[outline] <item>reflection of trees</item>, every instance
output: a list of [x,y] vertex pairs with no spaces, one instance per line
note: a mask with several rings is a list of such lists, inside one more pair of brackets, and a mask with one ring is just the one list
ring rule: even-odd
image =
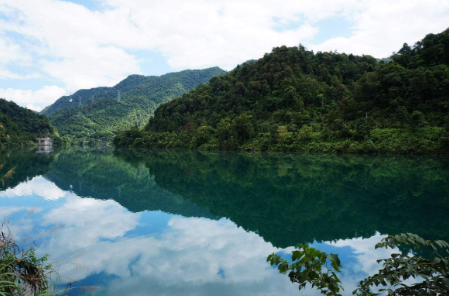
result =
[[116,155],[134,164],[138,163],[136,157],[145,163],[157,184],[171,192],[182,197],[220,217],[227,217],[247,230],[254,231],[278,247],[287,247],[301,242],[324,241],[357,237],[370,237],[377,231],[384,234],[412,232],[431,239],[449,238],[449,160],[426,157],[309,155],[216,153],[207,153],[188,151],[156,151],[143,153],[117,150]]
[[199,207],[168,191],[160,188],[148,171],[140,162],[130,163],[113,156],[110,149],[105,150],[73,148],[59,152],[58,161],[53,164],[46,177],[63,190],[70,190],[82,197],[91,197],[104,200],[113,199],[131,211],[160,210],[185,216],[204,217],[212,218],[208,211]]
[[449,160],[443,158],[417,157],[310,155],[221,153],[208,153],[189,151],[116,151],[114,156],[110,150],[93,150],[71,149],[45,155],[32,152],[0,151],[0,190],[15,187],[21,182],[43,174],[63,190],[72,190],[79,196],[101,199],[113,199],[131,211],[158,210],[186,216],[216,218],[227,217],[248,231],[255,231],[279,248],[307,242],[372,236],[376,231],[386,234],[413,232],[427,238],[448,240],[449,234]]
[[45,174],[49,169],[50,165],[54,160],[54,155],[38,154],[32,150],[28,151],[20,150],[2,150],[0,153],[0,190],[3,190],[17,186],[20,183],[39,175]]

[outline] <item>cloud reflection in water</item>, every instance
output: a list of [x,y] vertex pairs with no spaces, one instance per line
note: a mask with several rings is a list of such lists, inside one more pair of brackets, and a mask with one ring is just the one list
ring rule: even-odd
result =
[[[81,198],[70,192],[61,190],[53,183],[41,177],[37,177],[3,193],[3,197],[33,196],[29,203],[31,208],[36,198],[45,199],[42,211],[26,217],[17,225],[16,230],[21,234],[27,231],[37,232],[37,229],[50,229],[59,225],[64,225],[53,233],[49,232],[38,241],[37,253],[42,254],[50,254],[51,258],[62,263],[59,269],[62,281],[66,283],[75,279],[90,285],[98,283],[102,286],[95,294],[104,295],[320,295],[317,291],[307,290],[298,292],[297,285],[291,284],[287,276],[280,274],[266,262],[266,255],[275,252],[289,252],[292,248],[282,249],[276,248],[254,232],[248,232],[228,219],[212,220],[201,218],[190,218],[158,212],[148,212],[132,213],[113,200],[98,200],[91,198]],[[376,259],[388,257],[392,250],[374,250],[374,245],[384,236],[378,234],[368,239],[358,238],[315,244],[322,247],[351,248],[350,254],[342,256],[344,268],[341,278],[349,296],[359,280],[377,270]],[[0,208],[0,213],[5,217],[27,209],[24,205]],[[56,207],[47,205],[56,199],[61,199],[61,204]],[[149,224],[145,221],[155,221],[159,219],[161,223]]]

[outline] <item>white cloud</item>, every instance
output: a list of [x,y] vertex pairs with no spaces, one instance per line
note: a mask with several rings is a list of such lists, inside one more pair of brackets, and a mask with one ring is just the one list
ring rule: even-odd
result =
[[[347,246],[351,248],[356,259],[355,263],[346,265],[344,269],[353,271],[353,274],[344,271],[343,283],[346,291],[354,291],[361,278],[358,278],[357,273],[364,272],[366,276],[376,274],[382,266],[376,260],[390,258],[392,253],[402,253],[398,248],[388,249],[383,248],[375,249],[375,245],[388,235],[381,235],[378,231],[375,235],[369,238],[358,238],[339,240],[332,242],[326,242],[326,244],[332,245],[338,247],[345,247]],[[419,278],[411,278],[403,283],[409,285],[421,281],[421,279]],[[373,287],[374,291],[379,288]],[[382,286],[378,287],[382,289]]]
[[366,239],[362,238],[357,238],[341,240],[338,240],[334,242],[327,242],[327,244],[332,245],[338,247],[343,247],[348,246],[352,248],[354,252],[358,259],[355,266],[351,267],[355,270],[362,271],[369,275],[373,274],[379,270],[380,266],[377,262],[378,259],[383,258],[389,258],[392,253],[397,253],[399,249],[375,249],[374,246],[383,239],[387,235],[382,235],[378,233],[371,237]]
[[115,11],[102,13],[93,12],[82,6],[67,2],[47,0],[37,2],[22,0],[16,0],[7,4],[14,9],[19,17],[13,21],[3,22],[4,31],[13,31],[34,41],[34,45],[27,50],[37,57],[35,63],[41,67],[42,71],[55,78],[62,80],[70,92],[83,88],[112,85],[116,83],[128,75],[141,72],[134,56],[127,54],[123,48],[127,48],[126,41],[122,43],[116,42],[122,38],[129,40],[144,37],[133,32],[132,24],[127,21],[126,11]]
[[[47,253],[62,263],[58,271],[64,281],[82,280],[93,275],[104,274],[113,280],[103,281],[102,294],[150,295],[248,295],[298,295],[297,284],[291,284],[286,275],[279,274],[277,270],[269,266],[265,259],[268,254],[275,252],[289,253],[293,248],[278,249],[255,233],[246,231],[227,219],[217,221],[199,218],[174,217],[168,221],[168,226],[156,234],[125,235],[138,225],[139,214],[129,213],[116,202],[90,199],[81,199],[72,195],[65,206],[49,211],[41,220],[44,226],[63,224],[63,228],[51,236],[47,242],[40,242],[38,250],[41,254]],[[361,279],[376,272],[380,268],[375,259],[386,258],[399,250],[374,250],[374,245],[385,236],[378,234],[366,239],[355,238],[326,243],[338,247],[350,246],[355,260],[351,265],[345,263],[340,278],[348,296]],[[309,288],[299,291],[299,295],[320,295],[319,291]]]
[[38,78],[41,76],[38,74],[32,74],[22,75],[18,74],[6,69],[0,69],[0,79],[20,79],[22,80],[34,78]]
[[[167,1],[101,1],[104,5],[111,8],[101,11],[91,11],[82,6],[67,2],[48,0],[33,2],[25,0],[5,1],[14,10],[17,18],[6,22],[2,21],[3,31],[12,31],[33,40],[35,45],[26,50],[40,58],[35,62],[41,66],[44,72],[65,82],[69,91],[103,85],[112,85],[129,74],[140,72],[137,58],[125,51],[125,49],[158,50],[167,58],[169,64],[176,69],[187,68],[199,68],[217,65],[229,69],[245,60],[260,57],[272,48],[283,44],[295,45],[314,36],[318,31],[308,21],[331,15],[340,9],[337,0],[323,8],[310,0],[300,3],[291,0],[281,6],[277,1],[269,0],[259,2],[255,6],[253,1],[216,1],[196,0],[187,2],[179,0]],[[275,17],[279,22],[288,21],[299,21],[304,22],[299,28],[278,33],[274,28],[277,24]]]
[[9,216],[14,213],[19,212],[27,208],[23,207],[0,207],[0,225],[3,221],[4,218],[5,220]]
[[59,78],[65,82],[67,89],[73,92],[79,89],[86,89],[101,86],[111,86],[116,84],[130,74],[139,74],[140,70],[135,58],[127,53],[122,49],[115,46],[104,46],[100,47],[82,42],[78,44],[71,45],[77,52],[61,61],[43,61],[43,69],[53,77]]
[[128,231],[132,230],[137,226],[140,215],[131,213],[114,201],[110,200],[104,201],[91,198],[79,198],[74,193],[69,193],[65,196],[67,201],[63,206],[49,212],[43,219],[43,225],[64,225],[63,229],[54,235],[53,239],[65,245],[60,251],[55,251],[56,254],[63,252],[71,251],[84,248],[96,243],[101,239],[111,239],[123,236]]
[[0,30],[0,79],[26,79],[35,78],[39,77],[39,74],[33,73],[25,75],[14,73],[13,71],[9,70],[9,66],[28,66],[32,64],[32,59],[30,54],[25,52],[21,47],[8,37],[1,34],[2,33]]
[[[268,253],[280,251],[255,233],[247,232],[230,221],[223,219],[219,221],[197,218],[173,217],[162,231],[156,234],[126,235],[138,226],[141,214],[129,212],[113,200],[104,201],[87,198],[80,198],[68,192],[64,205],[42,212],[37,216],[27,216],[13,229],[17,237],[25,237],[27,232],[33,234],[33,239],[40,238],[37,242],[37,251],[39,255],[50,254],[51,260],[56,260],[63,283],[75,279],[82,280],[92,275],[105,274],[118,280],[107,280],[102,288],[106,294],[148,295],[148,290],[154,295],[201,295],[260,295],[264,296],[287,295],[297,295],[297,286],[290,283],[289,279],[267,264],[265,259]],[[45,231],[58,225],[57,231]],[[320,295],[314,292],[307,295]]]
[[288,278],[269,266],[265,259],[268,254],[279,251],[256,234],[247,232],[228,220],[215,221],[206,219],[173,217],[169,222],[166,229],[156,236],[147,235],[122,237],[126,232],[135,228],[140,214],[129,213],[115,202],[73,198],[63,207],[51,211],[43,217],[43,224],[48,226],[58,224],[65,225],[49,238],[48,243],[40,244],[38,249],[39,253],[48,253],[60,262],[68,262],[61,265],[58,272],[67,281],[65,277],[82,280],[88,276],[102,273],[121,279],[108,282],[104,288],[107,294],[148,295],[148,291],[155,295],[178,295],[182,289],[184,295],[211,295],[206,292],[215,287],[215,295],[264,295],[297,295],[297,287],[289,282]]
[[3,38],[0,38],[0,62],[2,65],[10,63],[14,63],[17,65],[29,65],[31,62],[31,56],[25,52],[21,47],[8,37],[0,35]]
[[53,183],[40,176],[35,177],[29,181],[23,182],[13,188],[6,189],[5,191],[0,192],[0,198],[11,198],[21,196],[28,196],[37,195],[42,197],[46,200],[56,200],[65,196],[66,192],[62,190]]
[[50,105],[62,96],[67,95],[65,89],[57,86],[44,86],[43,88],[36,91],[15,89],[11,88],[5,89],[0,88],[0,98],[3,98],[7,100],[11,100],[22,106],[24,106],[31,110],[40,111],[46,106]]
[[411,45],[420,40],[426,35],[430,33],[439,33],[449,27],[449,1],[429,0],[424,1],[418,0],[400,0],[396,1],[380,0],[374,1],[359,1],[360,3],[355,10],[347,14],[347,18],[354,22],[354,33],[348,38],[335,38],[328,40],[321,44],[312,45],[311,47],[325,51],[334,50],[356,54],[368,54],[380,58],[387,57],[391,55],[393,51],[397,52],[405,41]]

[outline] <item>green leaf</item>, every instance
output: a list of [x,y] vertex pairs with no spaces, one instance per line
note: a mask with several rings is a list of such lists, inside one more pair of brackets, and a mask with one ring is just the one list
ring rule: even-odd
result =
[[339,266],[341,265],[341,264],[340,260],[337,254],[332,254],[332,253],[326,257],[329,258],[331,261],[336,263],[338,267]]
[[294,261],[301,258],[303,254],[303,252],[295,250],[295,251],[292,252],[292,260]]
[[434,259],[431,264],[434,265],[436,265],[440,263],[441,261],[441,259],[437,257],[437,258]]
[[445,285],[448,289],[449,291],[449,278],[444,278],[442,279]]
[[280,260],[283,262],[280,263],[278,268],[280,272],[284,274],[288,271],[289,267],[288,263],[286,263],[288,262],[284,260]]

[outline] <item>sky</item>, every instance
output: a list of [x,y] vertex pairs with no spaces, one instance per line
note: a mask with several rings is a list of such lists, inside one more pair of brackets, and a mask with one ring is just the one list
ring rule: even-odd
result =
[[404,42],[413,44],[429,33],[439,33],[449,27],[449,0],[269,0],[167,0],[163,1],[145,0],[0,0],[0,98],[11,100],[22,106],[38,111],[51,104],[60,97],[82,89],[104,86],[113,86],[131,74],[158,75],[188,69],[201,69],[217,66],[228,71],[248,59],[258,59],[275,47],[284,45],[295,46],[302,44],[308,49],[316,51],[335,51],[384,58],[399,50]]

